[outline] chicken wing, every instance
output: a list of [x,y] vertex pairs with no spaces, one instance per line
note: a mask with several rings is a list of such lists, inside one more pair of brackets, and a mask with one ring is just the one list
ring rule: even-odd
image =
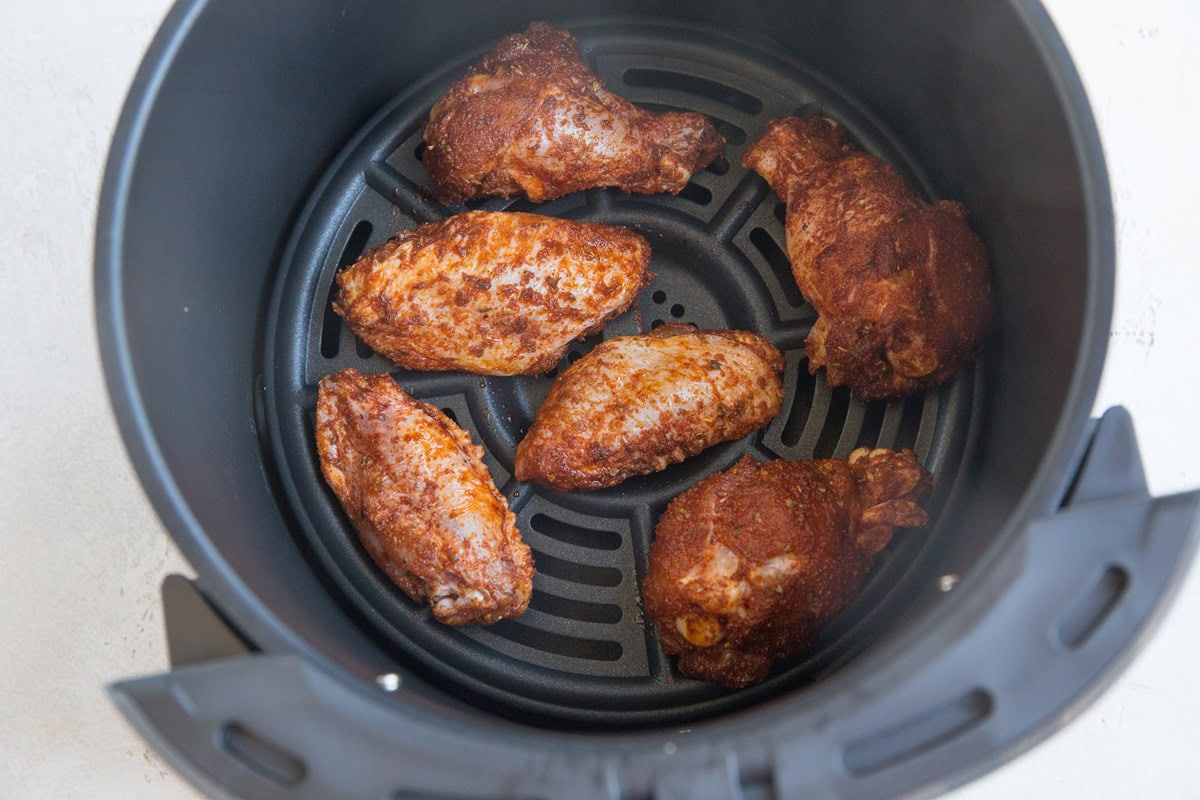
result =
[[820,315],[806,342],[811,372],[824,365],[829,386],[847,385],[863,399],[895,398],[931,387],[949,378],[980,349],[993,311],[986,252],[980,239],[968,228],[966,207],[956,202],[925,203],[891,166],[851,145],[842,126],[827,118],[791,118],[771,120],[764,135],[743,151],[742,164],[759,172],[787,205],[786,237],[793,273],[802,293]]
[[387,375],[366,376],[349,368],[320,380],[316,420],[316,440],[323,475],[351,519],[367,552],[390,578],[415,601],[431,603],[434,618],[446,624],[489,623],[524,613],[531,597],[533,569],[531,550],[521,539],[505,498],[498,492],[482,460],[483,451],[457,425],[435,407],[411,398]]
[[437,199],[446,204],[490,195],[508,197],[523,193],[536,203],[588,188],[614,186],[633,193],[680,192],[694,173],[723,153],[724,141],[708,118],[693,112],[651,113],[605,90],[597,75],[582,61],[577,41],[570,33],[535,21],[525,33],[507,36],[434,105],[423,133],[426,148],[421,158],[433,180]]
[[769,422],[781,409],[783,357],[765,338],[743,331],[698,331],[691,325],[671,324],[641,336],[618,337],[602,343],[558,377],[516,452],[515,477],[559,490],[594,489],[612,486],[632,476],[657,471],[722,441],[740,438]]
[[364,342],[400,366],[417,370],[458,370],[491,375],[533,374],[547,371],[559,361],[571,341],[600,330],[607,321],[626,310],[649,279],[650,245],[639,235],[620,227],[560,219],[527,213],[467,212],[405,232],[370,252],[336,277],[341,291],[333,307]]
[[681,494],[667,508],[657,526],[643,588],[644,609],[657,626],[666,653],[677,654],[680,673],[737,689],[764,679],[773,661],[803,651],[821,628],[843,608],[856,593],[877,552],[888,543],[896,527],[926,526],[928,517],[919,505],[931,489],[931,478],[910,451],[859,448],[847,460],[758,463],[746,457],[728,471],[714,475]]

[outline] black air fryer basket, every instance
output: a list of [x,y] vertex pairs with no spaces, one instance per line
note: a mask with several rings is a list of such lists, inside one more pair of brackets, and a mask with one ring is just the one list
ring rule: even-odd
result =
[[[97,311],[108,382],[131,455],[154,503],[198,577],[164,582],[172,672],[118,683],[111,693],[140,731],[183,773],[212,795],[254,798],[666,798],[875,797],[945,788],[983,772],[1046,734],[1113,677],[1165,602],[1192,553],[1200,494],[1149,497],[1128,415],[1119,409],[1089,422],[1112,307],[1112,213],[1099,141],[1078,80],[1046,14],[1033,2],[589,3],[266,3],[192,0],[173,9],[137,76],[113,145],[97,228]],[[672,321],[756,330],[786,353],[784,410],[764,431],[598,493],[551,493],[513,479],[513,453],[555,374],[510,379],[397,370],[355,338],[329,307],[334,273],[398,231],[465,209],[437,205],[420,161],[421,125],[438,96],[497,40],[541,18],[570,29],[608,88],[647,108],[697,110],[715,120],[728,149],[675,197],[592,190],[544,204],[489,199],[470,208],[518,209],[628,226],[651,241],[655,278],[630,312],[572,348],[556,372],[603,339]],[[740,459],[843,457],[858,445],[913,448],[935,477],[930,529],[901,533],[879,557],[860,594],[805,654],[778,665],[764,683],[738,692],[680,677],[640,610],[639,588],[657,515],[684,488]],[[802,345],[815,316],[790,279],[779,200],[738,159],[773,116],[835,116],[864,148],[888,160],[929,197],[964,200],[991,256],[1000,322],[982,358],[939,389],[901,401],[865,403],[809,374]],[[317,380],[343,367],[391,373],[406,390],[443,408],[486,448],[486,464],[515,511],[538,568],[529,612],[491,626],[443,627],[375,569],[320,475],[312,434]]]

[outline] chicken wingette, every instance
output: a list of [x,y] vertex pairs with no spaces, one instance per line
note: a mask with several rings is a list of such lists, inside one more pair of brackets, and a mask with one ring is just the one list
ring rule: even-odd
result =
[[649,279],[650,247],[643,237],[621,227],[522,213],[470,211],[402,233],[367,254],[337,276],[339,291],[333,306],[361,340],[398,365],[418,371],[457,370],[490,375],[536,374],[551,369],[561,358],[572,341],[600,330],[607,321],[626,310]]
[[434,618],[446,624],[489,623],[524,613],[530,600],[534,570],[530,548],[522,541],[505,498],[498,492],[482,460],[483,450],[471,442],[470,436],[434,406],[412,399],[387,375],[366,376],[348,368],[320,380],[316,418],[316,439],[322,473],[350,518],[367,552],[390,579],[414,600],[431,604]]
[[593,187],[618,187],[630,193],[679,192],[694,174],[722,153],[725,142],[707,117],[693,112],[652,113],[604,89],[601,81],[581,59],[578,43],[570,33],[535,21],[525,33],[507,36],[434,105],[423,134],[426,147],[421,158],[431,176],[438,201],[449,204],[480,197],[526,195],[536,203]]
[[820,315],[805,343],[811,372],[825,366],[828,385],[847,386],[862,399],[891,399],[932,387],[946,380],[981,349],[993,309],[987,257],[982,241],[968,228],[966,207],[956,202],[926,203],[890,165],[850,144],[844,129],[830,118],[790,118],[771,120],[764,135],[743,151],[742,165],[760,173],[786,205],[786,242],[794,277],[802,293]]
[[740,438],[767,424],[780,411],[783,394],[780,375],[784,363],[781,354],[765,339],[750,332],[725,330],[701,331],[687,324],[668,324],[645,335],[618,337],[602,343],[558,376],[516,453],[515,477],[561,491],[610,487],[632,476],[661,470],[719,442]]
[[685,675],[738,688],[763,680],[774,661],[804,651],[817,633],[855,596],[876,555],[890,540],[896,527],[926,526],[928,518],[920,506],[931,488],[931,478],[910,451],[859,448],[845,460],[755,462],[747,457],[725,472],[711,476],[680,495],[667,508],[657,526],[643,588],[644,610],[655,623],[667,654],[678,655],[678,670]]

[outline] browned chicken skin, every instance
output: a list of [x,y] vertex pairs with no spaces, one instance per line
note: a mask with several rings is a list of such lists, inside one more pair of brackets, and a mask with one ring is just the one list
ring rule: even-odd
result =
[[679,496],[667,508],[657,526],[643,592],[645,611],[655,622],[667,653],[679,655],[678,668],[682,674],[738,688],[763,680],[773,661],[801,652],[825,624],[853,598],[878,552],[888,543],[896,527],[925,526],[929,519],[918,504],[928,495],[932,480],[911,451],[859,448],[845,460],[758,463],[746,457],[728,471],[711,476]]
[[409,397],[388,375],[365,376],[349,368],[320,381],[315,437],[323,475],[352,521],[365,548],[384,572],[412,599],[431,603],[435,619],[448,624],[489,623],[524,613],[530,599],[534,572],[530,548],[522,541],[505,498],[497,490],[482,460],[483,452],[467,434],[437,408]]
[[523,193],[536,203],[588,188],[614,186],[633,193],[680,192],[695,171],[704,167],[723,152],[724,142],[711,122],[701,114],[688,112],[657,114],[643,110],[604,89],[600,79],[582,62],[577,41],[569,32],[535,21],[525,33],[507,36],[446,93],[433,108],[423,134],[426,147],[422,159],[433,180],[437,199],[446,204],[490,195],[508,197]]
[[626,310],[649,279],[650,245],[639,235],[620,227],[522,213],[467,212],[405,232],[370,252],[337,277],[340,292],[333,306],[357,335],[378,352],[399,365],[414,370],[458,370],[491,375],[533,374],[547,371],[560,360],[571,341],[600,330],[606,322]]
[[689,324],[671,324],[644,335],[619,337],[603,342],[557,378],[516,453],[515,477],[559,490],[611,487],[631,476],[657,471],[720,442],[740,438],[768,423],[781,410],[783,357],[765,338],[743,331],[699,331]]
[[771,120],[764,135],[744,150],[741,164],[760,173],[787,205],[787,248],[798,287],[820,315],[806,342],[811,372],[824,365],[829,386],[847,385],[862,399],[896,398],[930,387],[949,378],[980,349],[993,311],[986,253],[981,240],[968,228],[966,207],[956,202],[925,203],[891,166],[850,144],[843,128],[828,118]]

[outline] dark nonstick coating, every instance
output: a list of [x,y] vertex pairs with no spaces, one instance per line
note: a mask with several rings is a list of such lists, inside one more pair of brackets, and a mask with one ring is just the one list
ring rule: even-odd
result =
[[[638,196],[597,189],[543,204],[498,200],[444,208],[432,200],[428,177],[420,162],[421,127],[432,104],[481,52],[446,63],[384,108],[355,136],[321,182],[280,274],[265,362],[276,370],[264,412],[275,417],[267,460],[282,482],[307,548],[335,594],[403,665],[499,713],[549,723],[623,726],[685,722],[727,712],[819,678],[860,652],[895,616],[944,532],[937,526],[969,442],[982,371],[969,367],[938,390],[893,403],[864,403],[808,374],[802,343],[816,315],[796,289],[784,251],[783,206],[761,179],[738,166],[742,149],[773,117],[822,113],[840,120],[862,146],[892,163],[931,198],[938,197],[901,145],[850,99],[792,60],[698,30],[602,23],[572,25],[589,63],[612,90],[647,108],[695,110],[710,115],[727,141],[725,156],[703,171],[677,196]],[[641,610],[639,589],[655,522],[665,505],[684,489],[749,454],[758,459],[843,457],[858,445],[913,448],[935,477],[931,530],[900,533],[879,558],[860,595],[807,654],[779,665],[765,683],[739,693],[679,677]],[[329,307],[335,272],[398,231],[469,208],[523,210],[630,227],[650,240],[655,278],[628,313],[610,323],[602,334],[576,343],[556,370],[544,376],[505,378],[398,370],[358,341]],[[373,565],[320,474],[312,433],[318,379],[344,367],[391,374],[405,390],[444,409],[485,448],[487,466],[518,517],[517,526],[533,550],[538,572],[528,613],[489,627],[447,627],[433,621],[428,609],[411,601]],[[604,338],[635,333],[671,321],[691,322],[703,328],[743,328],[763,334],[786,354],[784,410],[768,427],[742,440],[723,444],[661,472],[597,492],[556,494],[512,479],[513,453],[556,374]]]

